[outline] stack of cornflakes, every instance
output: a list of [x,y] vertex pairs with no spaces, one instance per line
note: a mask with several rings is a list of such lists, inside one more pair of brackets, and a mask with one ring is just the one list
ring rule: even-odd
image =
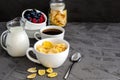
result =
[[67,21],[67,10],[60,11],[56,10],[51,10],[49,15],[50,19],[50,22],[51,24],[63,27],[66,25]]
[[37,51],[42,53],[49,54],[54,54],[62,52],[66,50],[66,45],[63,43],[54,43],[49,41],[45,41],[41,44],[43,45],[37,45],[36,48]]

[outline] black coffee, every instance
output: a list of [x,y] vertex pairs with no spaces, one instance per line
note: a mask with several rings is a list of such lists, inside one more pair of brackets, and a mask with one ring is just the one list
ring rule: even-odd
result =
[[62,33],[62,31],[57,29],[47,29],[43,31],[44,34],[53,35],[57,35]]

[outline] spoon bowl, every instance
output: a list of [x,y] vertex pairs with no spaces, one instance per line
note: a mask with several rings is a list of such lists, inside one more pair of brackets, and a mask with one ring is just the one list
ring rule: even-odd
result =
[[71,57],[71,61],[75,62],[79,62],[81,59],[81,54],[78,52],[74,53]]

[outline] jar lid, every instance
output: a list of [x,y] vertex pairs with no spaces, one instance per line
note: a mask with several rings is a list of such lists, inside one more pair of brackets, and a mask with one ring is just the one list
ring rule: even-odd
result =
[[59,2],[57,3],[62,2],[65,0],[51,0],[51,2],[56,2],[54,3]]

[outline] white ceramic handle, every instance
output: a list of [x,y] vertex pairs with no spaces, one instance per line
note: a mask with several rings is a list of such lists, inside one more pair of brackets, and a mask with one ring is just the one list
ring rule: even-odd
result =
[[21,18],[20,20],[20,24],[25,30],[26,28],[26,19]]
[[[5,47],[6,45],[5,45],[5,42],[6,42],[6,37],[9,31],[8,30],[5,31],[1,34],[1,45],[3,49],[5,49],[7,51],[7,48]],[[5,46],[4,46],[5,45]]]
[[34,34],[34,38],[37,40],[41,40],[36,36],[41,34],[38,32],[36,32]]
[[36,59],[30,56],[29,52],[32,51],[35,55],[34,50],[33,48],[28,48],[26,52],[26,55],[28,59],[36,63],[40,64],[39,60]]

